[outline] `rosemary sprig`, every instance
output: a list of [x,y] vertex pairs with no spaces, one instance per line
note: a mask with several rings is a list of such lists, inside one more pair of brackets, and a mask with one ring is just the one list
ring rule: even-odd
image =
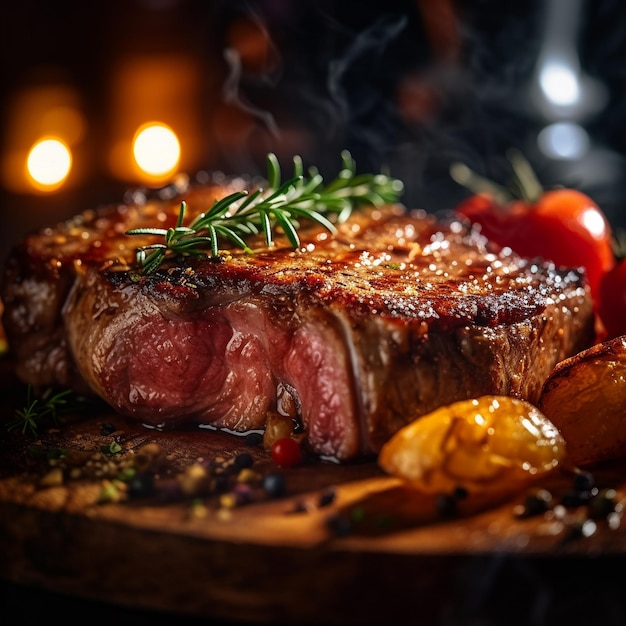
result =
[[218,257],[220,238],[226,238],[247,252],[253,252],[245,241],[249,237],[262,233],[268,248],[273,245],[273,234],[277,227],[281,228],[293,248],[300,246],[298,231],[301,219],[312,220],[333,233],[336,224],[345,221],[356,206],[367,204],[380,205],[397,201],[403,189],[403,183],[384,174],[356,174],[356,165],[349,152],[345,151],[341,153],[342,167],[335,180],[326,185],[315,167],[308,168],[308,177],[304,177],[302,160],[298,155],[293,158],[294,176],[281,183],[281,171],[277,157],[271,153],[267,156],[267,189],[258,189],[253,192],[237,191],[214,203],[208,211],[197,216],[189,226],[183,226],[187,202],[182,201],[176,225],[167,229],[153,228],[140,228],[128,230],[127,235],[152,235],[164,238],[164,242],[140,247],[136,252],[137,262],[146,274],[155,271],[166,259],[177,255],[203,257],[210,251],[211,256]]
[[51,389],[46,390],[40,397],[35,397],[32,386],[28,384],[26,398],[26,402],[23,408],[16,410],[14,419],[7,423],[6,427],[8,431],[19,430],[24,434],[28,432],[34,435],[38,435],[38,429],[44,420],[49,419],[54,426],[59,425],[59,416],[71,407],[67,397],[73,392],[70,390],[66,390],[59,392],[53,394]]

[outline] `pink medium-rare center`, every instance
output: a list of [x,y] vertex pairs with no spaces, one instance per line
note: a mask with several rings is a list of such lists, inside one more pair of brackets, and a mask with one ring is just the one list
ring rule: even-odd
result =
[[85,212],[70,221],[29,235],[9,255],[2,282],[3,322],[21,379],[35,386],[69,387],[100,396],[121,414],[164,429],[203,424],[240,432],[265,428],[268,413],[280,413],[297,425],[312,452],[344,461],[375,453],[402,425],[446,403],[487,394],[505,394],[536,401],[545,378],[558,361],[590,344],[593,337],[593,306],[583,273],[576,269],[556,267],[539,259],[528,261],[495,246],[464,224],[396,206],[370,207],[356,213],[332,235],[315,225],[301,229],[301,246],[295,250],[279,235],[273,248],[252,244],[254,255],[238,249],[226,250],[221,259],[180,257],[169,259],[153,273],[143,275],[134,260],[135,247],[142,243],[124,234],[129,229],[147,225],[158,216],[160,225],[174,224],[182,198],[192,211],[203,212],[228,191],[220,187],[202,185],[171,196]]

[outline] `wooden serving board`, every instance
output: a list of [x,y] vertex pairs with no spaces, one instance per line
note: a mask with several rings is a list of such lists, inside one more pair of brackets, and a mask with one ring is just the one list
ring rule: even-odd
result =
[[[86,471],[113,441],[120,447],[115,459],[138,453],[148,444],[158,444],[165,458],[157,479],[173,485],[190,466],[218,457],[228,459],[246,451],[253,457],[256,476],[277,472],[263,446],[250,447],[243,438],[210,431],[158,432],[128,422],[105,407],[95,405],[36,437],[0,429],[0,578],[8,582],[121,608],[135,608],[166,616],[272,624],[464,623],[483,618],[512,625],[566,617],[573,623],[602,623],[603,612],[626,614],[626,602],[622,599],[626,558],[626,529],[604,517],[595,520],[595,532],[585,537],[579,530],[589,511],[584,507],[566,509],[562,517],[554,513],[520,518],[515,511],[527,494],[520,494],[496,505],[463,500],[456,515],[441,515],[435,498],[418,495],[380,471],[374,460],[343,465],[310,460],[301,466],[282,470],[287,490],[281,497],[258,496],[250,503],[228,508],[216,492],[164,497],[165,490],[120,501],[101,501],[109,482]],[[9,359],[2,360],[1,422],[6,423],[24,403],[27,389],[16,381]],[[620,501],[626,490],[626,463],[616,463],[593,469],[598,485],[617,488]],[[54,480],[56,464],[47,457],[63,448],[76,463],[73,470],[65,466],[63,481]],[[571,476],[557,475],[545,484],[558,499],[571,487]]]

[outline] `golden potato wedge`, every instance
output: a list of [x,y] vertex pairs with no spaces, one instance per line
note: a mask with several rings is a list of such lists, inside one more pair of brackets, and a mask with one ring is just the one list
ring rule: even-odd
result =
[[470,494],[512,494],[555,469],[565,454],[565,442],[556,428],[536,407],[525,401],[506,396],[483,396],[476,399],[460,401],[440,408],[415,420],[396,433],[382,448],[378,461],[382,469],[424,493],[450,493],[462,487]]
[[576,465],[584,466],[626,455],[626,336],[621,336],[593,346],[557,364],[544,384],[537,406],[560,431],[566,442],[568,458]]

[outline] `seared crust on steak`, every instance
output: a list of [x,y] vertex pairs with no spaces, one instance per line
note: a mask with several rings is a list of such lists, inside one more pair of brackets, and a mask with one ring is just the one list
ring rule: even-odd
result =
[[583,274],[575,269],[558,270],[549,263],[524,261],[508,250],[499,250],[464,224],[396,206],[360,210],[333,235],[315,226],[303,226],[298,251],[279,237],[271,250],[253,241],[254,255],[232,248],[222,260],[182,258],[168,261],[153,274],[143,275],[134,263],[135,247],[153,241],[124,235],[129,228],[174,226],[181,200],[186,199],[191,217],[244,183],[233,179],[229,185],[199,185],[159,198],[88,211],[61,225],[36,232],[18,244],[8,259],[1,294],[5,307],[4,325],[22,379],[38,387],[59,386],[96,393],[122,414],[162,428],[200,423],[241,432],[263,428],[269,411],[283,412],[299,422],[314,453],[343,461],[377,452],[388,438],[409,421],[446,403],[487,394],[508,394],[537,402],[543,382],[556,362],[589,345],[593,338],[593,310]]

